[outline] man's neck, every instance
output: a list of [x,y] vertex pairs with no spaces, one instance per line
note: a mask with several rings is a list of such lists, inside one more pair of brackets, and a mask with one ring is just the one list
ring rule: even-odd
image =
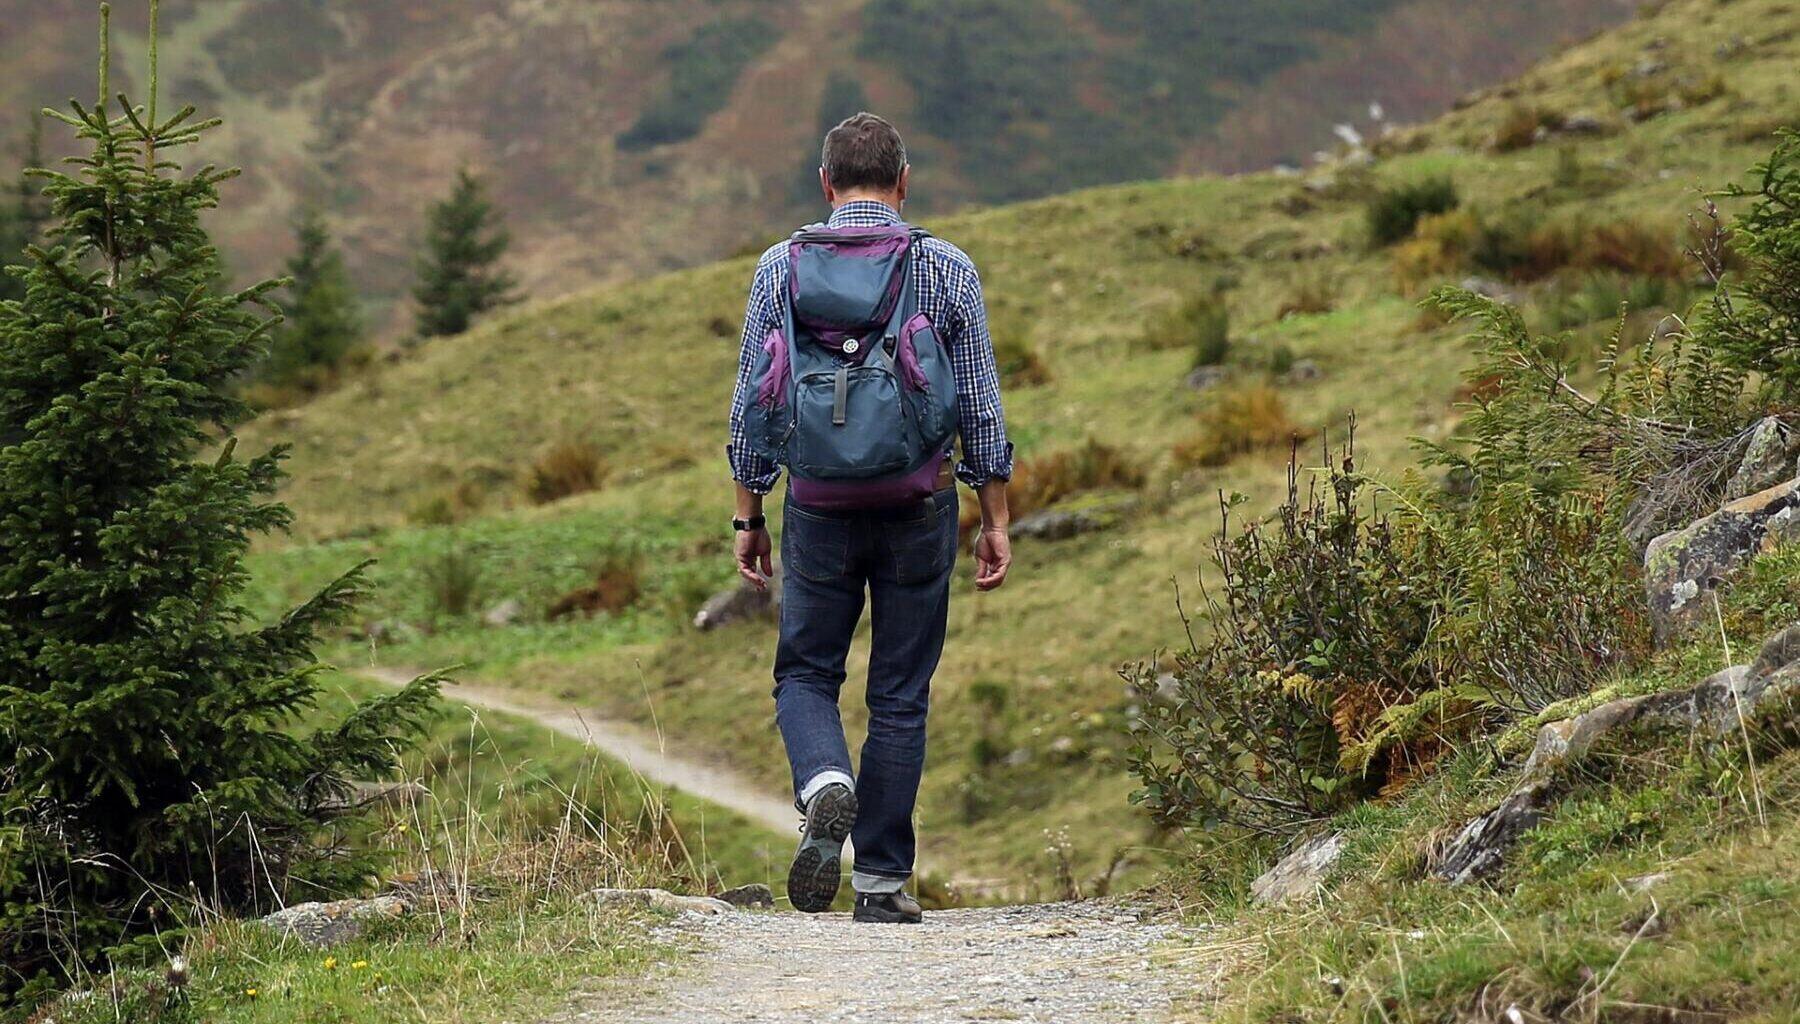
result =
[[832,205],[833,212],[853,202],[872,202],[879,203],[897,212],[901,209],[902,201],[895,193],[881,193],[859,192],[846,195],[838,195]]

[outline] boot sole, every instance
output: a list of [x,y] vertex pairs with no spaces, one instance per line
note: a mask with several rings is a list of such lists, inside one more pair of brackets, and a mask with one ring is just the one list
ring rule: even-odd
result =
[[912,916],[892,911],[857,908],[853,914],[853,920],[858,923],[897,924],[922,924],[922,916]]
[[854,793],[842,786],[830,786],[816,797],[806,816],[802,840],[791,865],[787,883],[787,893],[793,907],[801,912],[818,913],[829,910],[835,900],[841,884],[842,849],[851,832],[857,812],[857,803]]

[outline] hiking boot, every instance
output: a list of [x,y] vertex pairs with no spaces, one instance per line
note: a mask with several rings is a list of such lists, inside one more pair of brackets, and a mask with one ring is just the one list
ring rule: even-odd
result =
[[918,902],[911,896],[903,891],[878,894],[858,893],[853,914],[853,921],[867,923],[887,923],[916,924],[922,922],[922,910]]
[[801,830],[802,838],[790,868],[787,884],[788,896],[794,908],[806,913],[819,913],[830,909],[840,885],[843,845],[850,834],[857,812],[856,797],[849,787],[833,783],[821,790],[808,802]]

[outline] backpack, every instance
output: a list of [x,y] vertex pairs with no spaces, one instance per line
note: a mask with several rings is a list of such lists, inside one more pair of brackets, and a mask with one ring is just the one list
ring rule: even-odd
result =
[[903,225],[830,229],[817,225],[799,230],[790,239],[788,286],[781,297],[781,325],[769,332],[754,364],[740,413],[751,450],[787,469],[794,501],[809,507],[832,510],[881,509],[930,497],[957,424],[956,384],[949,352],[929,318],[919,310],[911,262],[926,231]]

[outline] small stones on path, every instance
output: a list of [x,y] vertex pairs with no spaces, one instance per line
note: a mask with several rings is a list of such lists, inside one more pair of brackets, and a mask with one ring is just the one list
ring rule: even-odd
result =
[[[735,914],[679,920],[658,930],[659,937],[699,947],[690,963],[664,979],[598,993],[545,1024],[813,1024],[826,1020],[851,1024],[936,1024],[973,1019],[1068,1024],[1129,1024],[1166,1020],[1176,991],[1154,962],[1158,950],[1197,933],[1183,926],[1143,922],[1118,903],[1088,902],[931,911],[921,926],[855,924],[847,914]],[[1193,977],[1173,972],[1190,991]]]

